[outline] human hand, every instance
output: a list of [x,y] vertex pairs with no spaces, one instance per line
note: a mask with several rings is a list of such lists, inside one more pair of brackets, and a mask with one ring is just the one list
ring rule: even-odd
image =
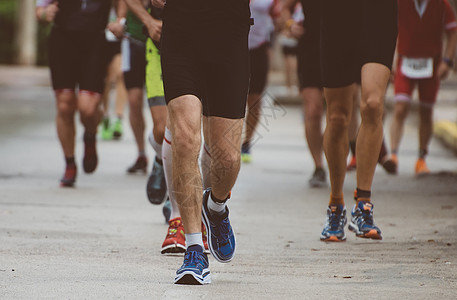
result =
[[48,22],[53,22],[57,13],[59,10],[58,5],[58,1],[55,1],[45,7],[41,17],[42,20]]
[[124,33],[124,26],[118,19],[117,21],[111,22],[108,24],[107,28],[115,35],[117,39],[121,39],[123,37]]
[[152,5],[155,7],[159,8],[163,8],[165,4],[165,0],[151,0]]
[[439,64],[438,68],[437,73],[439,79],[442,80],[446,78],[449,74],[450,69],[449,65],[443,61]]
[[155,18],[150,18],[150,19],[145,25],[148,31],[149,36],[155,41],[159,42],[160,40],[162,28],[162,21],[154,19]]

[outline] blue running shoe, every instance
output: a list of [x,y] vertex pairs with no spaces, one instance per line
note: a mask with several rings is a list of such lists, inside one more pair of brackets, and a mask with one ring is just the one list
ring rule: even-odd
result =
[[183,264],[177,271],[174,283],[176,284],[191,285],[200,285],[207,284],[211,283],[211,277],[209,269],[209,264],[207,255],[203,252],[203,248],[199,245],[191,245],[186,251]]
[[164,202],[167,190],[163,165],[159,162],[157,158],[154,159],[153,167],[152,171],[148,179],[146,188],[148,200],[149,200],[151,204],[158,205]]
[[203,194],[202,213],[203,221],[207,229],[209,249],[214,258],[223,263],[229,262],[233,259],[235,252],[235,247],[236,243],[235,236],[228,217],[229,211],[227,207],[225,212],[221,215],[214,214],[214,216],[210,214],[210,212],[207,206],[209,197],[211,193],[211,188],[207,188]]
[[352,208],[352,215],[351,222],[348,227],[348,228],[356,234],[357,238],[358,237],[382,240],[381,231],[378,227],[374,225],[373,216],[373,209],[374,205],[368,201],[360,201]]
[[330,205],[327,209],[327,218],[326,223],[322,232],[320,239],[327,242],[341,242],[346,240],[345,232],[344,231],[344,227],[347,221],[346,212],[346,208],[342,205]]

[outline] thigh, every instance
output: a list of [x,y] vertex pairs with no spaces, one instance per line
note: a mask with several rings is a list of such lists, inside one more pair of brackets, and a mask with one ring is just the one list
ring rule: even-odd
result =
[[163,82],[162,77],[162,69],[161,67],[159,50],[153,43],[152,39],[148,38],[146,44],[146,92],[150,107],[157,106],[166,105],[164,94]]
[[213,28],[207,33],[217,38],[210,41],[202,41],[201,53],[203,53],[201,59],[204,84],[204,95],[205,115],[236,119],[243,118],[245,114],[246,103],[249,86],[249,76],[250,72],[248,43],[249,23],[247,21],[232,27],[225,25],[220,28]]
[[319,38],[316,39],[303,41],[300,42],[299,49],[297,57],[298,64],[297,65],[297,73],[299,81],[300,89],[309,88],[323,88],[322,80],[320,59],[321,57],[319,45]]
[[128,53],[124,60],[128,60],[128,69],[127,66],[124,70],[124,78],[125,84],[127,89],[138,88],[142,88],[144,87],[146,67],[146,50],[144,42],[133,40],[128,40]]
[[379,63],[391,69],[396,45],[397,35],[397,0],[358,0],[358,4],[360,20],[360,37],[358,45],[358,51],[360,54],[360,65],[367,63]]
[[250,79],[249,94],[260,94],[264,91],[267,81],[268,72],[269,68],[269,58],[268,54],[269,48],[268,44],[264,44],[259,47],[255,49],[249,51],[250,65]]
[[78,62],[79,56],[77,52],[77,44],[74,38],[70,34],[55,27],[54,27],[51,32],[49,39],[48,49],[49,57],[49,63],[51,74],[52,85],[54,90],[67,89],[75,89],[77,81],[77,76],[79,72],[79,64]]
[[338,0],[322,0],[321,43],[321,59],[323,83],[326,88],[336,88],[345,87],[357,81],[357,73],[360,73],[360,68],[357,69],[358,63],[357,43],[359,36],[359,26],[357,18],[356,4],[356,0],[348,0],[344,1]]
[[433,105],[436,101],[437,95],[439,88],[440,82],[438,77],[434,75],[434,77],[427,79],[423,79],[418,81],[418,85],[419,99],[422,104]]
[[92,34],[85,34],[81,37],[82,45],[79,49],[81,52],[81,69],[78,81],[80,90],[85,90],[102,94],[107,71],[104,58],[105,52],[105,38],[103,33],[96,33]]

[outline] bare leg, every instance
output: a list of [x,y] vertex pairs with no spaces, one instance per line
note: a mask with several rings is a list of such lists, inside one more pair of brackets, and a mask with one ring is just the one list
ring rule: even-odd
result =
[[101,98],[101,94],[90,92],[80,91],[78,98],[78,109],[80,114],[80,118],[83,125],[84,125],[85,131],[87,133],[95,135],[97,131],[97,127],[100,122],[102,116],[102,112],[100,108]]
[[346,161],[348,153],[348,127],[351,117],[353,98],[352,100],[354,85],[341,88],[325,88],[324,92],[327,103],[327,126],[324,133],[323,145],[328,164],[331,186],[331,194],[335,197],[342,197],[343,193],[343,185],[346,173]]
[[315,164],[315,168],[323,168],[323,161],[322,163],[323,150],[322,115],[324,110],[323,103],[323,95],[321,90],[317,88],[305,88],[301,91],[303,99],[303,107],[305,118],[305,134],[308,145]]
[[202,181],[198,164],[198,160],[201,143],[201,113],[202,109],[200,100],[196,97],[192,95],[186,95],[171,100],[168,105],[168,109],[170,121],[170,125],[173,139],[172,143],[173,157],[173,181],[176,199],[178,203],[186,234],[198,233],[201,232]]
[[144,153],[145,149],[144,136],[145,127],[145,123],[143,113],[143,88],[133,88],[128,90],[129,105],[130,111],[129,117],[132,130],[134,134],[138,149],[139,153]]
[[218,199],[222,200],[227,198],[231,190],[234,185],[240,169],[241,136],[243,125],[243,119],[231,119],[216,117],[209,117],[210,152],[212,161],[211,166],[211,176],[212,194]]
[[390,75],[390,70],[384,65],[373,63],[367,63],[362,68],[362,95],[360,108],[361,114],[361,123],[358,136],[356,149],[357,157],[357,187],[363,190],[370,191],[383,137],[383,120],[382,122],[385,94]]
[[429,143],[432,135],[433,129],[433,108],[429,106],[427,106],[421,105],[419,111],[420,118],[419,135],[419,149],[425,151],[426,154],[427,152]]
[[396,102],[394,108],[394,114],[391,122],[390,129],[390,136],[391,152],[397,155],[399,147],[403,133],[404,127],[404,123],[409,111],[410,106],[409,102]]
[[246,143],[251,141],[257,127],[259,120],[262,107],[262,99],[260,94],[249,94],[247,100],[248,107],[246,121],[246,132],[245,134],[244,143]]
[[75,146],[75,136],[76,130],[74,118],[77,107],[77,102],[74,91],[70,90],[61,90],[55,92],[56,98],[57,113],[56,120],[56,124],[58,136],[64,153],[64,157],[70,157],[74,156]]
[[113,64],[115,69],[115,73],[116,77],[115,76],[116,89],[115,110],[116,114],[118,117],[122,117],[124,113],[125,105],[128,97],[126,88],[124,82],[123,77],[123,73],[121,69],[121,54],[117,54],[114,58]]
[[164,136],[165,128],[167,121],[167,108],[164,104],[159,106],[154,106],[150,107],[150,110],[153,122],[153,135],[155,140],[158,144],[162,144],[162,143]]

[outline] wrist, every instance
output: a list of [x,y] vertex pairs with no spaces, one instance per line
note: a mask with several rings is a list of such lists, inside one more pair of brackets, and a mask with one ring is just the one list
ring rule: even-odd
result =
[[442,60],[448,67],[452,68],[454,66],[454,62],[453,59],[447,58],[445,56]]

